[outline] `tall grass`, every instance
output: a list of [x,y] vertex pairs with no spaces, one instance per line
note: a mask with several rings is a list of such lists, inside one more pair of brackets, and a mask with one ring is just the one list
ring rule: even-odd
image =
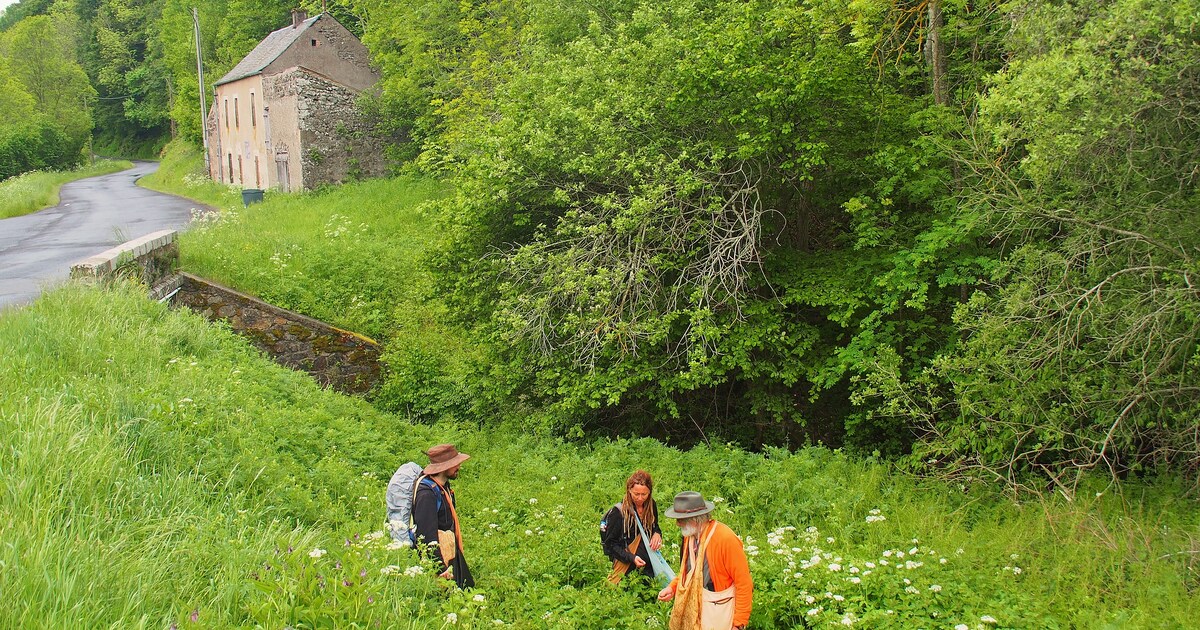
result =
[[183,140],[172,140],[162,149],[159,168],[153,173],[139,179],[138,184],[147,188],[189,198],[215,208],[233,208],[241,205],[240,189],[212,181],[204,167],[204,160],[202,150]]
[[0,182],[0,219],[19,216],[57,205],[59,201],[59,191],[62,185],[76,180],[118,172],[133,167],[132,163],[124,160],[112,160],[102,159],[80,168],[68,171],[34,171]]
[[[668,607],[652,601],[652,587],[607,587],[597,525],[603,510],[619,499],[624,477],[637,466],[654,473],[660,506],[681,489],[699,489],[718,502],[717,514],[756,548],[751,560],[757,590],[753,627],[841,627],[847,619],[863,627],[1182,628],[1195,621],[1199,516],[1194,501],[1169,482],[1096,490],[1073,505],[1056,499],[1018,504],[985,492],[898,476],[887,466],[819,448],[754,454],[719,445],[680,451],[647,439],[571,444],[516,428],[482,430],[467,424],[415,425],[320,388],[304,376],[275,366],[225,329],[143,299],[136,288],[94,289],[71,286],[45,295],[28,308],[0,314],[0,464],[0,627],[376,627],[424,628],[461,627],[624,628],[664,625]],[[427,574],[407,578],[403,569],[419,565],[409,551],[386,549],[369,535],[381,528],[383,487],[394,468],[439,441],[453,441],[471,455],[457,483],[466,549],[479,585],[477,593],[456,594]],[[671,524],[663,523],[669,552],[679,539]]]
[[285,195],[267,194],[265,202],[245,208],[230,208],[195,223],[180,239],[183,269],[235,287],[277,305],[374,338],[384,344],[384,358],[390,368],[374,399],[381,407],[429,420],[451,413],[464,414],[467,406],[468,368],[479,352],[448,320],[431,277],[422,264],[427,252],[439,239],[429,201],[448,193],[445,185],[429,179],[404,177],[361,182],[309,193]]

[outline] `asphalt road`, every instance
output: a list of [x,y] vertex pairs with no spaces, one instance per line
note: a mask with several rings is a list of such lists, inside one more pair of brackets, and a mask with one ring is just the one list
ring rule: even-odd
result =
[[44,289],[68,280],[71,264],[157,230],[182,228],[190,221],[193,209],[203,209],[197,202],[135,186],[135,180],[158,169],[157,162],[135,162],[134,168],[118,173],[80,180],[66,184],[60,189],[60,205],[31,214],[0,220],[0,310],[33,301]]

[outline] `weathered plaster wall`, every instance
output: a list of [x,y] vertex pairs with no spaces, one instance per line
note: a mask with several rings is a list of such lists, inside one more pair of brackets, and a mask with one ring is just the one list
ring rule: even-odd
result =
[[221,153],[220,169],[210,163],[210,170],[224,175],[223,183],[231,183],[246,188],[270,188],[273,183],[270,170],[274,165],[267,159],[268,153],[266,146],[267,134],[263,117],[265,98],[262,75],[254,75],[216,86],[214,106],[217,116],[216,124]]
[[369,67],[370,54],[366,47],[345,28],[328,15],[322,15],[303,35],[298,41],[264,69],[263,74],[272,75],[296,66],[304,67],[323,75],[335,77],[343,84],[358,91],[366,90],[375,85],[380,75]]
[[[273,185],[285,191],[301,190],[304,186],[302,166],[302,147],[298,113],[298,85],[291,78],[295,70],[263,78],[264,94],[269,108],[268,125],[270,133],[271,160],[275,173],[272,179]],[[286,175],[280,173],[281,168],[286,170]]]
[[173,305],[186,306],[210,319],[226,321],[237,332],[249,338],[252,343],[283,365],[307,372],[323,385],[348,393],[363,393],[371,389],[380,379],[379,346],[368,338],[266,303],[253,297],[204,279],[182,272],[180,289],[173,299]]

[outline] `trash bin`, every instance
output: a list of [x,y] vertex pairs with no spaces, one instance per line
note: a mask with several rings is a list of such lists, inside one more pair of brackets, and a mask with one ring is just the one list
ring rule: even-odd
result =
[[263,189],[258,189],[248,188],[241,191],[242,198],[244,206],[248,206],[251,204],[258,203],[263,201],[264,193]]

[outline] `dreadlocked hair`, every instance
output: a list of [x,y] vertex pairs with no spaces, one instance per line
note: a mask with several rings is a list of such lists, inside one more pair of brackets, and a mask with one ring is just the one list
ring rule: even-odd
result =
[[656,508],[653,498],[653,482],[651,476],[646,471],[638,469],[626,481],[626,490],[622,502],[622,513],[624,521],[624,532],[636,531],[635,518],[634,519],[635,505],[632,498],[632,489],[638,485],[644,486],[650,491],[650,496],[638,513],[644,527],[648,533],[653,530],[656,522]]

